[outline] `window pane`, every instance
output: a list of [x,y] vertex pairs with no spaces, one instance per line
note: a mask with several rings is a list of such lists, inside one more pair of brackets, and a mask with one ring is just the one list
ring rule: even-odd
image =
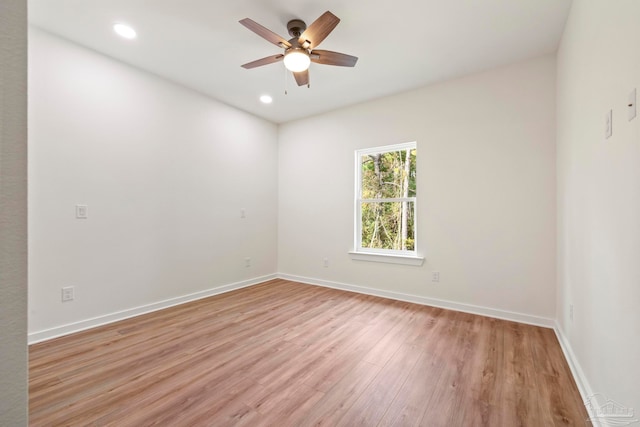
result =
[[415,231],[414,202],[361,202],[362,228],[361,243],[363,248],[402,250],[415,250]]
[[362,179],[361,188],[362,190],[361,199],[415,197],[416,193],[416,149],[403,150],[381,153],[374,153],[360,157],[361,165]]

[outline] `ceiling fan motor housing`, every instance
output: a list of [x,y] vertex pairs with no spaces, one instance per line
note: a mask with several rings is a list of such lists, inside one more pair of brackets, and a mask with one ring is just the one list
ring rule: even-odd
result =
[[307,27],[304,21],[303,21],[299,19],[292,19],[294,20],[290,20],[287,24],[287,29],[290,36],[297,39],[305,31]]

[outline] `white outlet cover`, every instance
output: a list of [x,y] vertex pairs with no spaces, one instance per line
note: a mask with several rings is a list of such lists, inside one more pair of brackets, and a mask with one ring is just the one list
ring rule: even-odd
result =
[[612,110],[610,110],[606,113],[605,118],[605,138],[607,139],[611,137],[612,135]]
[[633,120],[636,116],[636,90],[635,87],[629,95],[628,102],[628,119],[629,121]]
[[63,302],[70,301],[74,300],[74,288],[72,287],[63,287],[61,291],[62,296],[61,294],[62,300]]

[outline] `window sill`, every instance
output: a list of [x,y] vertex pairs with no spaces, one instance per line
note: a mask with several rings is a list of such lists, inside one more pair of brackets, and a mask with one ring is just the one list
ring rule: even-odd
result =
[[355,252],[350,250],[349,254],[352,260],[363,261],[395,264],[417,266],[422,266],[424,262],[424,257],[401,255],[396,255],[373,253]]

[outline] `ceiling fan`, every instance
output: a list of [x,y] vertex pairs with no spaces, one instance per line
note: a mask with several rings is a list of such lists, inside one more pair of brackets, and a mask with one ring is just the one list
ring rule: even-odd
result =
[[277,34],[248,18],[238,21],[243,25],[266,40],[283,49],[284,53],[263,58],[241,65],[246,69],[250,69],[284,60],[285,67],[293,73],[298,86],[309,85],[309,67],[311,62],[328,65],[354,67],[358,59],[357,57],[332,51],[315,49],[330,34],[341,20],[328,10],[308,27],[301,19],[295,19],[288,22],[287,27],[288,33],[292,38],[288,41]]

